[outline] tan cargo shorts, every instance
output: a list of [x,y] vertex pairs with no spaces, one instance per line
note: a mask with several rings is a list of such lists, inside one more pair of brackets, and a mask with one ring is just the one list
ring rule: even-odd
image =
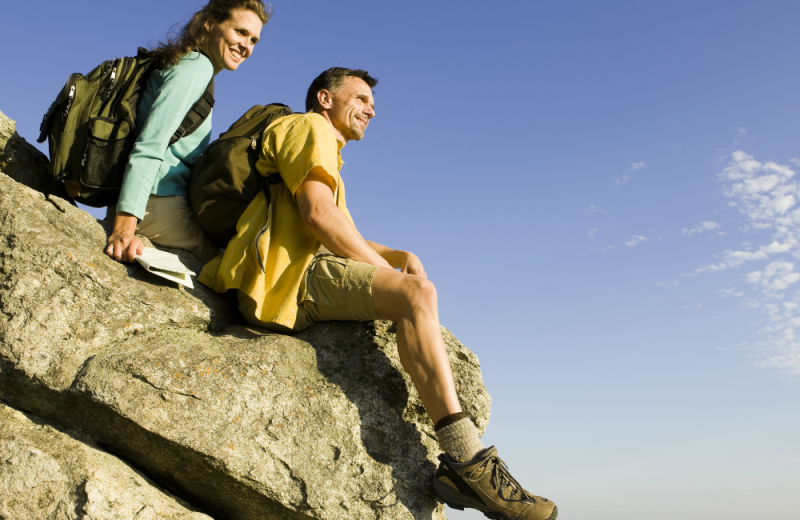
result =
[[329,254],[316,256],[306,271],[304,282],[301,286],[299,303],[310,321],[315,322],[342,320],[371,321],[380,319],[374,308],[372,293],[372,282],[378,266],[363,263]]

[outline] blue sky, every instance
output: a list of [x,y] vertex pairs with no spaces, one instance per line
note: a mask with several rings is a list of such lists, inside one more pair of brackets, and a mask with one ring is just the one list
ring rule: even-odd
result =
[[[524,487],[555,500],[565,519],[613,520],[797,518],[800,513],[800,195],[799,3],[787,1],[720,1],[336,2],[275,0],[274,15],[252,57],[237,72],[218,75],[214,127],[217,135],[252,105],[281,101],[300,111],[308,83],[330,65],[365,68],[381,80],[375,91],[377,114],[364,139],[343,149],[349,207],[364,237],[418,254],[439,291],[441,322],[479,356],[493,401],[492,416],[484,441],[497,446]],[[202,2],[141,0],[136,3],[80,0],[75,2],[5,2],[0,110],[17,121],[20,134],[34,142],[41,116],[68,76],[162,38],[172,24],[184,21]],[[448,511],[449,519],[483,519],[482,514]]]

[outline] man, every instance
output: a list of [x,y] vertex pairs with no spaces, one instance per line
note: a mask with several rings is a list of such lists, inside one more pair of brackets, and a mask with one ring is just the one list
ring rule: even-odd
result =
[[531,520],[554,520],[558,510],[551,501],[528,493],[510,475],[493,447],[487,449],[481,444],[475,426],[460,407],[440,329],[435,287],[426,277],[421,261],[413,254],[364,240],[358,231],[346,207],[340,150],[348,141],[361,139],[375,112],[372,88],[378,82],[365,71],[332,67],[316,78],[308,90],[305,113],[280,118],[265,131],[257,169],[264,176],[279,172],[283,182],[272,186],[270,205],[260,193],[240,218],[236,234],[222,257],[206,265],[199,280],[220,292],[237,288],[241,310],[250,324],[280,331],[302,330],[316,322],[334,320],[391,320],[397,323],[397,339],[400,359],[415,384],[433,423],[443,455],[433,484],[438,497],[454,508],[473,507],[495,518]]

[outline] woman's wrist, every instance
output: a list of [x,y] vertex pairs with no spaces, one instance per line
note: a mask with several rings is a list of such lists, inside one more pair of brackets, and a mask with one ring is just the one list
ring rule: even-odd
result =
[[135,233],[136,228],[138,224],[138,218],[131,214],[124,212],[117,212],[115,217],[113,229],[113,234]]

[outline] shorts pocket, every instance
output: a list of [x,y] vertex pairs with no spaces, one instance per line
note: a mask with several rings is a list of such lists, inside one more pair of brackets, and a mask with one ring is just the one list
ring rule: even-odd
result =
[[302,300],[329,307],[343,307],[347,305],[346,295],[347,295],[346,287],[347,271],[349,267],[347,263],[340,261],[334,255],[326,255],[314,260],[306,272],[305,287]]

